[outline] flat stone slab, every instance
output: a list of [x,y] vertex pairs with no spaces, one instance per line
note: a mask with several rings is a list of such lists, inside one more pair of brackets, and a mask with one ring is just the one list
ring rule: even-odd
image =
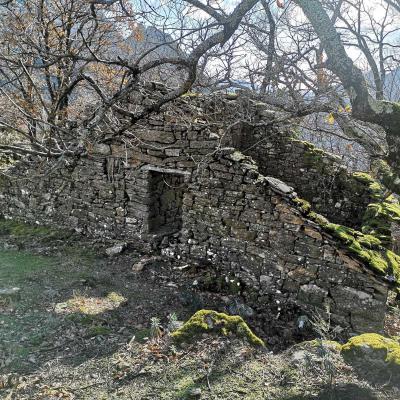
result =
[[271,186],[274,189],[284,194],[288,194],[293,192],[294,190],[294,188],[290,186],[289,186],[280,180],[279,179],[267,176],[265,178]]

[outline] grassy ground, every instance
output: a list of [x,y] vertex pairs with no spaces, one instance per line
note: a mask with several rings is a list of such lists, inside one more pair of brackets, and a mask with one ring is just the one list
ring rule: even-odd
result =
[[[373,386],[370,382],[362,380],[334,351],[328,355],[334,371],[327,367],[326,358],[312,350],[297,346],[275,355],[267,349],[256,349],[234,338],[201,336],[193,343],[181,347],[174,343],[166,332],[168,314],[175,313],[184,320],[200,307],[214,307],[212,299],[207,303],[188,302],[181,284],[173,281],[167,271],[175,267],[157,260],[141,272],[132,272],[132,265],[144,256],[133,251],[114,258],[105,258],[103,248],[92,243],[76,242],[67,235],[51,233],[45,230],[30,232],[21,226],[17,229],[10,225],[2,231],[0,222],[0,230],[6,249],[0,250],[0,288],[17,287],[21,288],[19,297],[0,300],[0,398],[24,400],[47,399],[186,399],[195,398],[199,390],[202,399],[284,399],[288,400],[329,399],[399,399],[400,394],[388,385]],[[155,319],[151,325],[151,317],[158,317],[162,328]],[[64,245],[51,246],[62,241]]]
[[57,337],[61,336],[61,332],[68,332],[72,324],[68,319],[53,312],[52,307],[57,300],[69,295],[90,272],[91,262],[90,257],[77,259],[71,255],[69,259],[58,256],[51,256],[33,255],[25,251],[9,250],[2,250],[0,254],[0,287],[17,287],[21,289],[19,297],[10,299],[4,298],[0,304],[1,309],[0,320],[1,357],[0,362],[3,368],[12,371],[28,371],[34,369],[37,364],[38,354],[42,352],[41,358],[48,358],[44,356],[46,347],[54,347],[58,342]]

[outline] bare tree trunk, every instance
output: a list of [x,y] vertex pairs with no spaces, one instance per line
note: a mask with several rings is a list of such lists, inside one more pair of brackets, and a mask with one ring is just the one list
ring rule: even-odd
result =
[[398,0],[385,0],[386,4],[387,3],[399,12],[400,12],[400,1]]
[[261,0],[261,3],[267,15],[269,26],[269,33],[267,55],[267,63],[265,69],[265,76],[262,83],[260,90],[261,94],[265,94],[267,89],[271,82],[272,76],[273,63],[273,59],[275,54],[275,38],[276,24],[274,18],[272,14],[269,6],[266,0]]
[[301,8],[316,32],[328,57],[326,65],[330,70],[338,76],[349,95],[352,106],[352,112],[355,118],[368,122],[379,124],[386,130],[389,153],[386,160],[396,175],[392,178],[396,181],[400,175],[400,105],[393,102],[378,100],[372,97],[368,90],[367,83],[361,70],[355,66],[352,60],[347,54],[340,37],[334,25],[331,21],[328,15],[318,0],[294,0]]

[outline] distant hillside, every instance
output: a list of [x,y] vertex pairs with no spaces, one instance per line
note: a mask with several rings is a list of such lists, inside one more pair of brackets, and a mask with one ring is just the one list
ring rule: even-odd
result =
[[[125,39],[125,48],[130,59],[136,59],[142,56],[147,52],[150,52],[143,58],[143,62],[146,62],[163,58],[172,58],[182,56],[182,53],[174,39],[168,34],[153,26],[145,26],[141,24],[136,32]],[[170,86],[177,86],[182,81],[183,75],[176,66],[166,64],[158,68],[153,69],[146,75],[145,79],[162,82]]]

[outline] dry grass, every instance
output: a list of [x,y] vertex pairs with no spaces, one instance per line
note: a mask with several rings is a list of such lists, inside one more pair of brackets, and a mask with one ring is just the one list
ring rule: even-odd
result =
[[55,306],[55,312],[63,314],[79,313],[87,315],[98,315],[108,311],[114,310],[127,301],[125,297],[115,292],[111,292],[106,296],[101,298],[99,297],[89,297],[83,294],[74,293],[72,298],[67,300],[66,302],[58,303]]

